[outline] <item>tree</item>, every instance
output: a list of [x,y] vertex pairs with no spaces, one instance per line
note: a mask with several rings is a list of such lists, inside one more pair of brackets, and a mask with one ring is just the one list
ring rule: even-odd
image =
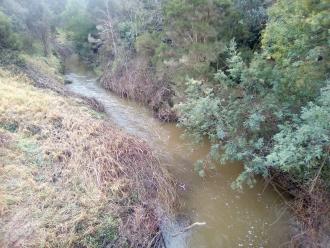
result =
[[4,13],[0,11],[0,48],[3,49],[13,49],[15,50],[20,48],[21,47],[21,43],[19,41],[18,35],[13,32],[10,20]]
[[330,9],[329,4],[327,0],[319,0],[315,1],[309,0],[294,0],[290,1],[278,0],[270,11],[270,19],[265,30],[262,41],[263,47],[268,57],[276,62],[273,70],[276,71],[276,78],[273,82],[274,89],[281,98],[298,103],[302,106],[307,102],[314,99],[319,93],[319,89],[323,86],[328,72],[330,68],[329,59],[330,54],[328,32],[330,25],[330,21],[327,17]]
[[29,11],[27,16],[25,17],[25,21],[28,28],[32,34],[40,40],[42,44],[43,48],[44,55],[47,56],[50,54],[50,32],[51,34],[49,19],[50,14],[45,4],[41,1],[34,0],[29,2],[29,5],[27,5]]
[[94,59],[93,49],[92,48],[92,44],[88,42],[89,35],[97,33],[96,27],[96,23],[89,14],[87,7],[87,2],[83,1],[73,0],[68,0],[65,10],[62,15],[63,20],[65,29],[67,31],[69,40],[72,40],[75,46],[76,50],[80,55],[82,57],[86,59]]
[[[50,42],[51,30],[50,23],[52,16],[52,14],[47,5],[48,2],[44,0],[39,1],[39,0],[24,1],[12,0],[3,0],[2,5],[4,11],[7,15],[11,17],[11,20],[14,31],[21,34],[21,38],[24,40],[23,44],[26,49],[28,48],[27,42],[31,48],[34,42],[40,42],[43,51],[42,51],[45,56],[48,56],[50,52]],[[30,48],[32,53],[34,51]]]
[[238,43],[240,43],[244,46],[246,46],[254,50],[260,47],[261,43],[260,41],[261,36],[261,32],[264,28],[266,24],[268,18],[267,11],[268,7],[271,5],[271,1],[263,0],[234,0],[234,8],[237,10],[241,17],[239,21],[245,23],[245,27],[249,32],[248,37],[243,37],[243,39],[239,36],[235,36],[236,40],[240,39]]

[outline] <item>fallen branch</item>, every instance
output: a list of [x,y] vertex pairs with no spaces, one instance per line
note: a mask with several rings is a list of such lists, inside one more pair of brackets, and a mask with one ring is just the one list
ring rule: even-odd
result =
[[172,235],[172,237],[175,237],[188,231],[193,228],[197,226],[202,226],[206,225],[206,222],[196,222],[194,223],[189,226],[185,228],[181,231],[177,233]]

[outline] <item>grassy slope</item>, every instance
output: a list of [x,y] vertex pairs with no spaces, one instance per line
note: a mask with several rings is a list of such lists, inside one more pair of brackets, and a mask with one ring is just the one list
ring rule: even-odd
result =
[[159,223],[155,213],[156,205],[170,206],[174,200],[171,181],[163,170],[159,168],[157,160],[145,143],[123,133],[107,122],[103,116],[82,104],[82,100],[61,96],[47,89],[36,89],[24,75],[14,76],[5,70],[0,70],[0,247],[104,247],[109,244],[113,244],[117,247],[147,245],[157,232]]

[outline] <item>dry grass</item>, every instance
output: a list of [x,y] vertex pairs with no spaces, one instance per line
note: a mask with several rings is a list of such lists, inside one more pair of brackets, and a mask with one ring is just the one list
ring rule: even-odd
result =
[[53,58],[48,63],[44,62],[45,58],[40,58],[44,61],[38,61],[37,57],[32,57],[25,55],[25,64],[24,68],[21,68],[15,71],[24,71],[24,77],[30,79],[33,85],[39,88],[49,89],[63,96],[69,97],[69,96],[77,98],[94,110],[98,112],[104,112],[105,110],[103,105],[95,99],[75,94],[66,90],[64,86],[64,79],[62,74],[61,76],[58,70],[59,68],[55,66],[58,65],[59,61]]
[[159,230],[159,206],[167,214],[174,204],[175,196],[171,179],[161,167],[147,144],[123,133],[102,118],[100,114],[81,104],[79,100],[61,96],[48,90],[37,89],[32,86],[30,81],[22,76],[12,77],[8,72],[0,71],[0,247],[142,247],[147,247]]
[[174,95],[174,91],[164,82],[159,82],[152,74],[148,60],[142,57],[138,57],[138,58],[131,60],[126,64],[123,62],[120,66],[109,65],[109,68],[106,68],[101,78],[101,82],[105,88],[124,98],[128,98],[142,103],[149,107],[153,112],[156,118],[165,122],[173,122],[178,120],[175,112],[172,107],[173,107],[172,99]]
[[[278,194],[280,195],[290,211],[292,212],[294,217],[293,222],[293,235],[290,241],[282,245],[281,247],[303,247],[320,248],[327,247],[330,241],[330,195],[322,180],[314,180],[315,184],[305,185],[295,182],[290,175],[279,172],[272,171],[272,177],[270,183]],[[291,196],[292,200],[288,200],[289,198],[284,196]]]
[[63,70],[63,66],[59,58],[52,54],[48,57],[40,56],[34,55],[36,56],[25,55],[21,55],[27,64],[32,65],[33,65],[37,68],[39,72],[49,76],[50,77],[59,81],[63,80],[63,76],[60,72]]
[[330,239],[330,197],[329,193],[323,185],[318,184],[312,192],[308,189],[302,187],[300,194],[296,195],[295,199],[292,203],[292,208],[298,221],[300,225],[295,230],[296,234],[292,238],[291,243],[291,247],[310,247],[314,248],[325,247],[329,245]]

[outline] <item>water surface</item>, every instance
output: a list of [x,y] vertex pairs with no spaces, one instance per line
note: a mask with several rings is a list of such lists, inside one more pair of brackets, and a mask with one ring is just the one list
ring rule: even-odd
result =
[[149,110],[134,102],[120,98],[102,88],[98,83],[95,76],[80,63],[74,59],[67,62],[69,70],[66,77],[74,82],[66,87],[70,90],[79,94],[97,99],[105,106],[106,112],[114,123],[125,131],[146,140],[162,157],[161,161],[170,171],[179,182],[178,188],[183,205],[180,212],[184,216],[188,216],[191,222],[206,222],[205,226],[197,227],[181,235],[171,237],[181,229],[180,225],[189,225],[179,221],[175,224],[164,227],[167,248],[209,248],[254,247],[279,247],[289,240],[288,214],[279,196],[261,181],[252,189],[245,189],[243,193],[232,190],[230,186],[234,179],[238,176],[243,166],[239,163],[232,163],[219,167],[218,171],[212,175],[205,178],[198,177],[193,169],[196,161],[205,157],[209,150],[209,145],[194,146],[189,140],[182,138],[183,131],[174,124],[164,124],[154,118]]

